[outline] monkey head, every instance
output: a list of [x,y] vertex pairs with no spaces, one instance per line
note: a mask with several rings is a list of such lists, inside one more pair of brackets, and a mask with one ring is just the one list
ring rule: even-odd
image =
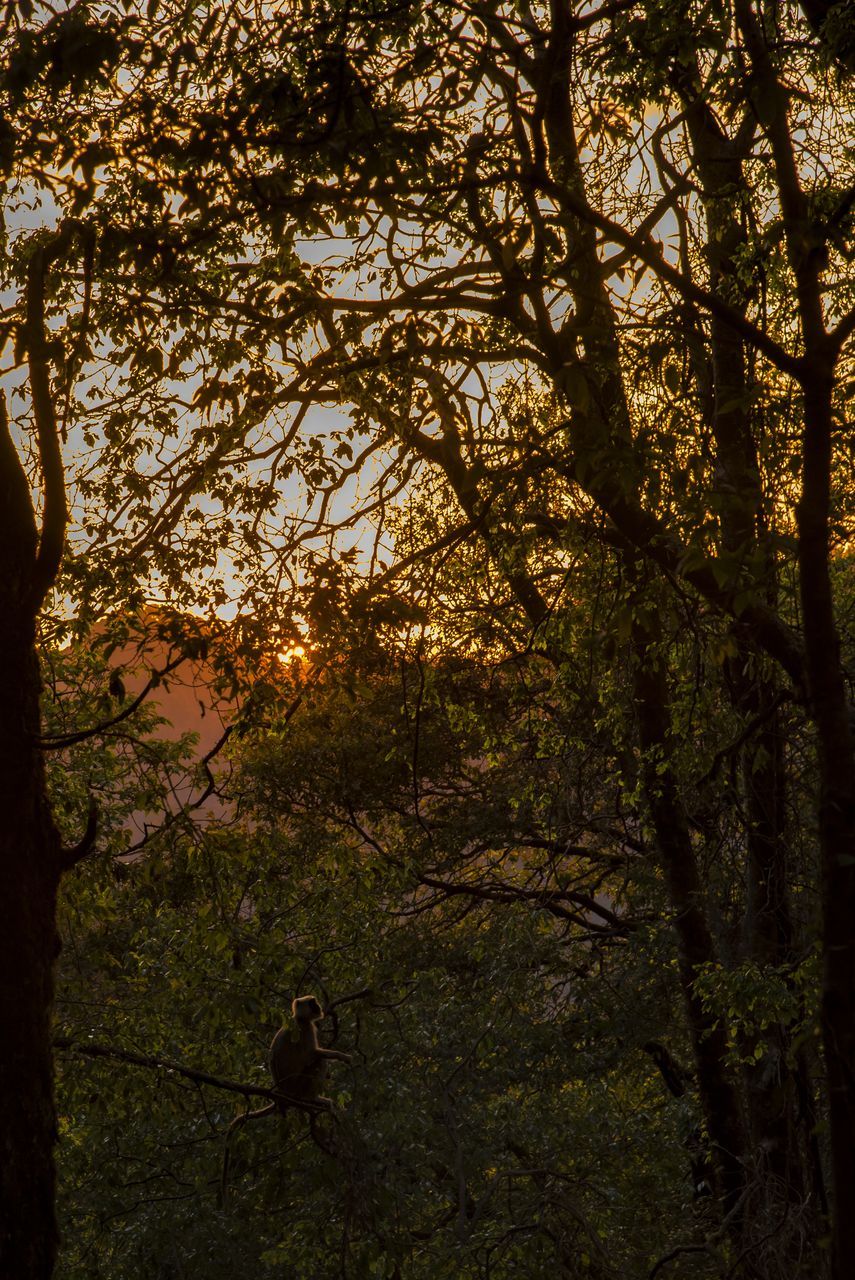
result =
[[313,1022],[319,1020],[323,1017],[323,1011],[315,995],[309,995],[295,998],[292,1004],[292,1014],[295,1020],[299,1022],[308,1021]]

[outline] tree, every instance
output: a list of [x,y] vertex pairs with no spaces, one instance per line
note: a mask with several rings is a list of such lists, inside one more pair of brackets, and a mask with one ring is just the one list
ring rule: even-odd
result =
[[[619,692],[634,721],[637,792],[669,892],[690,1040],[734,1256],[750,1258],[770,1221],[807,1198],[821,1215],[806,1072],[786,1018],[763,1040],[746,1084],[732,1063],[732,1037],[702,981],[726,956],[702,862],[722,828],[680,739],[694,724],[688,671],[702,669],[728,708],[708,769],[739,759],[728,828],[745,883],[743,948],[755,964],[792,972],[814,930],[808,913],[793,911],[787,790],[802,784],[787,737],[807,730],[816,753],[822,1010],[835,1275],[848,1276],[855,1263],[855,1114],[850,1084],[855,1051],[855,773],[838,570],[851,528],[850,440],[840,428],[855,314],[847,269],[852,209],[839,5],[818,13],[751,5],[620,4],[578,14],[568,4],[498,6],[329,6],[304,12],[149,4],[145,16],[83,3],[45,21],[20,9],[5,19],[6,170],[23,198],[42,191],[64,215],[54,231],[16,236],[7,263],[22,292],[9,318],[25,354],[43,503],[39,546],[13,446],[6,444],[9,656],[5,878],[4,981],[23,967],[27,981],[4,987],[6,1041],[19,1047],[3,1097],[14,1102],[4,1169],[23,1160],[35,1179],[7,1196],[22,1275],[49,1273],[53,1230],[31,1226],[51,1200],[48,1011],[55,889],[62,866],[40,776],[33,635],[36,615],[58,570],[65,515],[54,404],[102,460],[77,472],[82,534],[66,580],[94,608],[164,587],[181,603],[207,592],[215,604],[244,579],[246,597],[265,616],[288,631],[298,589],[309,582],[306,614],[319,630],[346,601],[345,566],[322,543],[355,523],[338,504],[370,454],[381,460],[366,509],[406,540],[394,502],[421,469],[440,473],[459,515],[374,582],[381,591],[424,558],[476,537],[489,556],[504,614],[527,619],[531,644],[560,669],[570,660],[561,635],[565,582],[582,545],[607,547],[621,587],[609,631],[626,679]],[[302,476],[310,498],[307,521],[281,517],[283,476]],[[351,417],[325,429],[313,405],[348,404]],[[72,391],[81,368],[93,401]],[[16,911],[20,901],[38,903],[39,919]],[[323,243],[345,244],[344,263]],[[786,1063],[784,1098],[774,1081]]]

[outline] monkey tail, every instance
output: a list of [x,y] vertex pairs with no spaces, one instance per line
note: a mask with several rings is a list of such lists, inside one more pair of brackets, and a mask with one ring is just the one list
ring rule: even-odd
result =
[[272,1102],[267,1105],[254,1111],[245,1112],[235,1117],[226,1131],[221,1172],[217,1195],[217,1205],[218,1209],[224,1209],[227,1203],[228,1181],[230,1158],[230,1145],[233,1135],[237,1129],[242,1127],[248,1120],[260,1118],[278,1111],[278,1103]]

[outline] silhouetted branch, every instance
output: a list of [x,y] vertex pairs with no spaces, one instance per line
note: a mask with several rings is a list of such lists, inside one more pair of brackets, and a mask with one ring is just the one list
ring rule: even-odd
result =
[[114,1060],[151,1070],[165,1071],[199,1084],[238,1094],[246,1098],[261,1097],[273,1102],[281,1102],[312,1115],[325,1111],[325,1107],[291,1097],[279,1090],[253,1085],[249,1085],[213,1075],[169,1060],[121,1049],[115,1046],[76,1041],[68,1037],[58,1037],[52,1042],[55,1049],[77,1053],[87,1057]]

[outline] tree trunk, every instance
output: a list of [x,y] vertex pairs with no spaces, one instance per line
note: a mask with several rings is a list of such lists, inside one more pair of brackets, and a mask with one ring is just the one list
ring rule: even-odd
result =
[[[731,703],[743,727],[754,721],[758,725],[739,750],[745,819],[746,895],[744,922],[745,955],[761,965],[780,968],[796,962],[787,881],[787,850],[784,820],[785,771],[777,687],[750,627],[735,621],[730,628],[737,652],[724,666]],[[734,580],[750,586],[770,609],[778,605],[774,546],[767,529],[750,390],[755,376],[743,336],[714,314],[710,320],[710,362],[697,369],[700,405],[706,410],[715,443],[717,485],[715,509],[719,514],[722,546],[734,567]],[[808,1080],[797,1081],[791,1066],[791,1037],[788,1025],[778,1024],[744,1039],[747,1115],[754,1161],[750,1211],[758,1235],[768,1234],[771,1223],[793,1223],[793,1231],[778,1231],[787,1265],[796,1268],[803,1245],[806,1187],[813,1189],[813,1226],[818,1236],[824,1199],[818,1165],[810,1176],[808,1155],[813,1139],[799,1103],[809,1089]],[[711,292],[747,317],[751,298],[751,282],[737,269],[750,249],[747,189],[742,156],[748,145],[748,134],[728,136],[703,92],[703,82],[695,55],[677,47],[671,78],[686,107],[686,124],[702,189],[707,229],[706,255]]]
[[823,921],[823,974],[821,1016],[828,1099],[832,1186],[832,1242],[835,1280],[847,1280],[855,1274],[855,749],[830,570],[831,487],[834,433],[832,398],[840,343],[826,331],[821,277],[827,265],[826,229],[802,184],[789,121],[789,88],[780,80],[763,22],[749,0],[735,0],[734,11],[758,88],[754,103],[772,154],[790,267],[793,273],[803,344],[799,378],[804,394],[803,468],[802,493],[797,512],[799,576],[808,691],[817,737],[819,765],[819,824]]
[[55,912],[59,862],[58,840],[47,801],[43,766],[34,742],[39,730],[39,678],[31,625],[12,618],[8,600],[2,602],[4,622],[0,643],[0,956],[0,1191],[0,1272],[5,1280],[43,1280],[53,1273],[58,1237],[54,1208],[54,1143],[56,1135],[50,1025],[52,998],[52,969],[58,946]]
[[54,1203],[55,1177],[53,1149],[56,1138],[50,1025],[53,989],[53,966],[59,946],[56,919],[56,900],[62,862],[59,838],[51,816],[40,744],[40,677],[35,643],[37,614],[60,565],[66,514],[61,461],[45,356],[44,275],[48,259],[64,241],[62,232],[32,255],[29,271],[26,330],[30,378],[43,493],[43,519],[38,530],[27,478],[9,429],[4,398],[0,396],[0,886],[0,1275],[5,1280],[45,1280],[53,1274],[58,1238]]
[[704,895],[689,828],[678,794],[671,762],[671,728],[666,675],[650,635],[637,626],[634,647],[633,683],[642,760],[645,796],[652,821],[673,916],[681,984],[694,1053],[701,1104],[719,1172],[722,1207],[731,1234],[739,1240],[742,1230],[742,1215],[739,1207],[746,1186],[745,1135],[739,1091],[727,1067],[728,1033],[723,1020],[703,1007],[695,986],[699,970],[718,962],[714,940],[704,909]]

